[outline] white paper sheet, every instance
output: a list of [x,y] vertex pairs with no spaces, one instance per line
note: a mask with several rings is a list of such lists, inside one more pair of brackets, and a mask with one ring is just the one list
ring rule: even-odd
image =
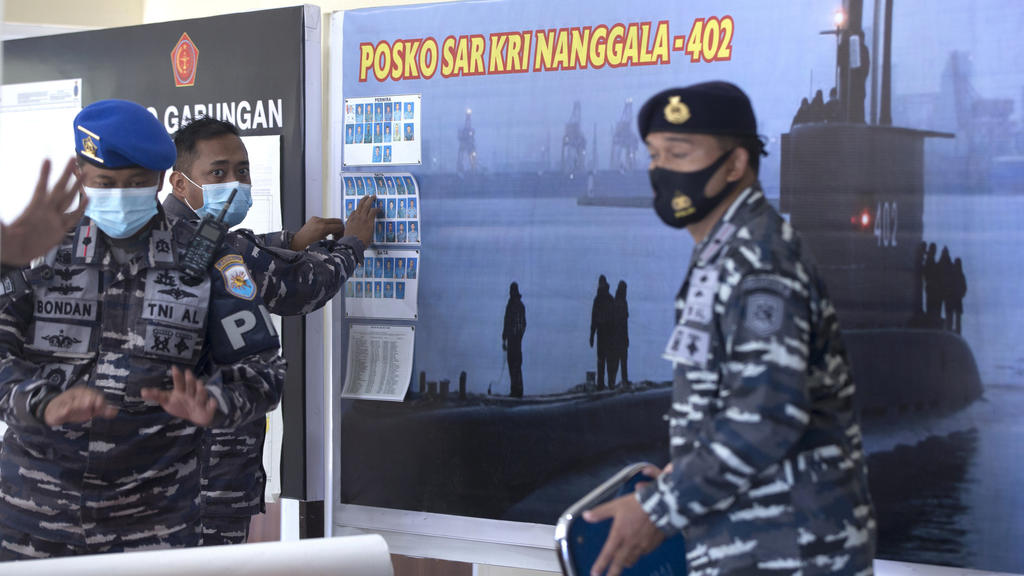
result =
[[250,176],[252,184],[252,192],[253,204],[246,217],[237,227],[249,229],[258,234],[278,231],[282,229],[281,195],[280,135],[268,135],[266,136],[246,136],[241,138],[246,148],[250,164]]
[[15,562],[4,565],[3,574],[7,576],[41,576],[74,574],[78,576],[135,576],[143,573],[149,576],[216,576],[241,573],[251,576],[277,576],[283,574],[294,576],[312,576],[328,574],[342,576],[394,576],[388,545],[380,535],[372,534],[334,538],[306,539],[294,542],[253,543],[242,546],[216,546],[186,549],[141,551],[124,554],[107,554]]
[[341,396],[345,398],[352,398],[393,401],[402,401],[409,386],[412,374],[415,330],[414,326],[379,326],[355,324],[350,327],[349,335],[347,372]]
[[28,204],[38,179],[40,167],[44,159],[49,158],[52,162],[50,181],[51,186],[63,169],[66,162],[75,155],[75,145],[71,138],[74,118],[81,109],[82,83],[80,79],[62,80],[5,85],[0,88],[0,173],[4,181],[3,201],[0,205],[0,221],[7,223],[19,215]]

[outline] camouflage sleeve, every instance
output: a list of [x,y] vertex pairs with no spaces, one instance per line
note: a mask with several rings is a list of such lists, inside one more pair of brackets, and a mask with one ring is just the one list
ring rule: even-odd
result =
[[50,384],[47,380],[40,378],[40,367],[24,359],[23,354],[26,331],[32,316],[33,297],[23,297],[11,303],[0,311],[0,419],[16,430],[39,429],[46,426],[39,417],[47,402],[60,393],[60,389]]
[[227,254],[216,263],[211,274],[210,304],[205,352],[208,361],[201,372],[205,377],[208,391],[218,402],[218,413],[214,419],[213,428],[234,428],[259,418],[275,407],[280,398],[285,379],[286,363],[278,354],[280,342],[269,313],[258,296],[242,257],[236,254]]
[[700,402],[720,402],[716,413],[700,427],[693,449],[673,461],[673,469],[637,493],[637,497],[655,524],[668,534],[683,529],[694,519],[714,511],[726,510],[738,495],[745,493],[756,475],[781,461],[801,437],[809,421],[810,402],[806,382],[810,336],[810,304],[806,287],[796,280],[775,274],[755,273],[720,289],[716,310],[725,343],[719,362],[720,384],[717,398],[690,398]]
[[218,414],[215,418],[213,428],[236,428],[263,417],[266,413],[274,409],[279,401],[284,383],[286,371],[286,361],[278,355],[277,350],[270,350],[244,358],[234,363],[226,365],[217,365],[206,384],[208,391],[218,402]]
[[362,259],[365,247],[359,239],[353,236],[347,236],[338,241],[322,240],[299,252],[293,251],[283,246],[284,236],[262,235],[265,240],[268,236],[271,244],[262,243],[261,238],[246,230],[238,233],[253,245],[244,256],[258,286],[263,300],[270,312],[284,316],[299,316],[307,314],[322,307],[334,297]]
[[262,234],[254,235],[258,245],[273,248],[290,250],[292,241],[294,234],[286,230]]
[[16,299],[21,298],[32,293],[32,288],[21,269],[2,266],[0,269],[0,312]]

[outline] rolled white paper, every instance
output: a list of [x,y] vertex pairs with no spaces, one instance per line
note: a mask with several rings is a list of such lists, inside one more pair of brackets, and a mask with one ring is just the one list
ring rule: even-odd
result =
[[103,554],[64,558],[0,563],[0,573],[4,576],[46,576],[50,575],[103,576],[219,576],[231,574],[242,574],[249,576],[394,576],[388,546],[380,535],[361,535],[357,536],[280,542],[167,550],[143,551],[119,554]]

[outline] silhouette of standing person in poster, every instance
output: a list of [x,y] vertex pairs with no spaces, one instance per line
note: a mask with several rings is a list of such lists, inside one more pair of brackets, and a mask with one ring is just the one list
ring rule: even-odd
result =
[[942,310],[942,320],[941,325],[944,330],[952,330],[952,321],[951,304],[953,288],[954,268],[952,260],[949,253],[948,247],[944,247],[937,265],[937,276],[939,280],[936,287],[939,292],[939,300]]
[[523,396],[523,386],[522,364],[523,360],[522,349],[522,341],[526,328],[525,306],[522,301],[517,282],[512,282],[509,287],[509,298],[505,309],[504,326],[502,335],[503,349],[506,351],[510,377],[510,396],[518,398]]
[[956,258],[954,262],[954,274],[951,282],[952,286],[950,302],[950,311],[952,318],[952,328],[958,334],[962,334],[962,325],[963,303],[967,290],[967,284],[965,275],[963,271],[962,262],[960,258]]
[[610,355],[614,330],[614,300],[610,292],[610,287],[605,276],[600,275],[597,293],[593,302],[590,335],[590,347],[594,347],[596,333],[597,339],[597,388],[602,391],[605,387],[604,377],[606,369],[612,381],[617,371],[617,366],[613,365],[614,358]]
[[[614,298],[613,316],[614,320],[614,340],[616,361],[621,372],[621,382],[624,386],[628,381],[628,349],[629,345],[628,322],[629,315],[627,297],[627,285],[625,281],[619,281]],[[612,372],[609,379],[609,387],[614,387],[616,379],[616,373]]]
[[928,328],[938,328],[941,324],[940,310],[941,304],[941,293],[939,289],[939,270],[936,258],[937,247],[934,243],[930,243],[924,264],[925,296],[925,312]]
[[919,325],[925,313],[923,306],[924,304],[925,258],[927,251],[927,242],[921,242],[915,252],[914,269],[914,292],[912,320],[912,325]]

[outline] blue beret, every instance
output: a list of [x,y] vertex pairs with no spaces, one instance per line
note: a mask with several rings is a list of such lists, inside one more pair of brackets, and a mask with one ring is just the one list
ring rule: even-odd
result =
[[643,140],[652,132],[698,133],[703,134],[737,136],[757,136],[756,120],[749,98],[740,88],[727,82],[715,81],[666,90],[650,98],[641,109],[638,115],[638,129]]
[[98,167],[113,169],[138,166],[151,170],[160,171],[170,168],[176,160],[176,147],[160,121],[145,108],[133,102],[122,100],[110,99],[96,102],[83,108],[74,120],[76,153],[82,158]]

